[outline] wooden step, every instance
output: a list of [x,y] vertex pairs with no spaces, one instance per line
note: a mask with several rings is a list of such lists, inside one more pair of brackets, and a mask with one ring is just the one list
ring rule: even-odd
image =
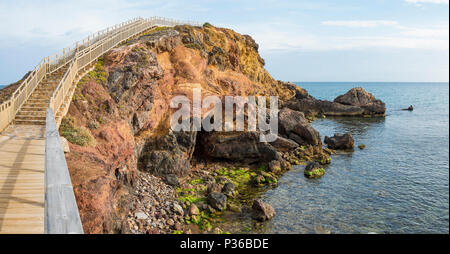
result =
[[46,116],[46,112],[42,110],[40,111],[31,111],[21,110],[21,112],[20,110],[16,116],[44,116],[44,117]]
[[19,125],[45,125],[46,123],[46,121],[44,120],[14,120],[14,124]]
[[48,107],[48,103],[38,103],[28,102],[23,106],[26,107],[31,107],[40,108],[44,108]]
[[32,120],[32,121],[36,120],[43,121],[45,122],[46,116],[41,116],[25,115],[17,115],[15,119],[15,121],[27,121]]
[[49,101],[50,100],[44,99],[34,99],[30,98],[27,102],[34,103],[48,103]]
[[51,97],[51,95],[32,95],[30,98],[30,99],[35,100],[44,100],[49,101]]
[[47,107],[37,107],[24,106],[20,109],[22,110],[27,111],[46,111]]

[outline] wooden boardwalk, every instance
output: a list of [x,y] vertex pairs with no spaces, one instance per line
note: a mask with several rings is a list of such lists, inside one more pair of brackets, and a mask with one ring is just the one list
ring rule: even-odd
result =
[[0,233],[25,234],[32,233],[36,233],[40,234],[44,233],[44,207],[45,187],[44,183],[45,155],[45,126],[21,125],[23,126],[10,126],[8,130],[0,136]]

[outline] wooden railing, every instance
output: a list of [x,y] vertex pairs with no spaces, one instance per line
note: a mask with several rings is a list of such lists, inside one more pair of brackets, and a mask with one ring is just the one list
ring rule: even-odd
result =
[[83,229],[73,189],[69,172],[61,142],[60,137],[54,115],[51,109],[47,109],[46,118],[45,168],[45,189],[44,232],[47,234],[83,234]]
[[83,40],[75,43],[72,46],[65,48],[53,56],[46,57],[40,62],[12,95],[10,99],[0,104],[0,132],[10,125],[23,104],[27,101],[37,86],[46,76],[58,70],[64,66],[69,65],[69,67],[53,94],[49,106],[55,114],[57,113],[65,101],[67,102],[66,97],[74,84],[77,73],[109,50],[124,41],[154,26],[171,26],[187,24],[197,26],[201,25],[200,23],[190,22],[164,18],[160,17],[152,17],[146,19],[140,18],[136,18],[111,27],[107,28],[89,36]]

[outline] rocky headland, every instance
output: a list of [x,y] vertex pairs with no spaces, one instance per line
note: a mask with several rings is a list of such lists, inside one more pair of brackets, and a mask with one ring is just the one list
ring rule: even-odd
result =
[[[60,132],[68,141],[70,150],[66,156],[84,229],[88,233],[214,233],[241,232],[226,225],[227,216],[247,214],[260,223],[270,219],[276,214],[272,207],[258,199],[254,193],[276,186],[278,177],[296,165],[311,163],[308,167],[308,176],[318,177],[324,173],[323,166],[330,163],[334,150],[323,147],[321,135],[309,124],[315,117],[332,116],[379,116],[385,114],[385,104],[361,88],[355,88],[331,102],[315,99],[303,89],[291,83],[274,80],[264,67],[265,62],[258,53],[258,45],[250,36],[239,34],[229,29],[214,27],[206,23],[203,27],[179,26],[172,28],[156,28],[113,49],[98,61],[94,69],[78,83],[68,114],[62,121]],[[170,129],[169,119],[174,110],[170,108],[170,100],[176,95],[184,95],[192,101],[192,88],[201,88],[202,97],[213,95],[220,97],[229,96],[279,96],[279,135],[274,142],[260,142],[258,131],[225,132],[187,131],[175,132]]]

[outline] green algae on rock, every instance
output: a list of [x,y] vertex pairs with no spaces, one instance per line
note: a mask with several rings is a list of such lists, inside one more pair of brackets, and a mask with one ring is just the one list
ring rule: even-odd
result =
[[319,178],[323,176],[325,174],[325,170],[324,169],[319,163],[315,162],[310,162],[306,167],[304,171],[304,175],[308,178]]

